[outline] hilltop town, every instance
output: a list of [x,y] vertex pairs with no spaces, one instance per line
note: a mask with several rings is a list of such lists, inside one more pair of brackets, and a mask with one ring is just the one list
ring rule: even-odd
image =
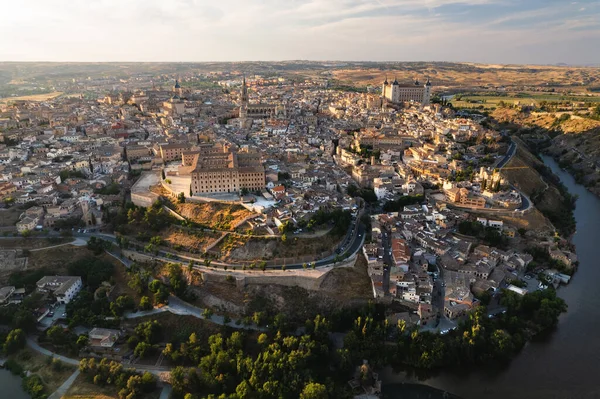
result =
[[[380,88],[365,91],[333,89],[326,78],[290,79],[284,76],[248,75],[237,72],[150,76],[142,73],[129,78],[73,79],[74,92],[39,101],[16,99],[0,104],[0,191],[3,240],[13,246],[0,249],[0,303],[20,307],[30,294],[42,297],[30,311],[41,330],[84,324],[91,328],[78,351],[87,355],[108,355],[144,370],[164,371],[177,362],[168,345],[153,359],[151,346],[165,345],[143,340],[143,333],[117,321],[167,312],[236,328],[245,326],[259,332],[280,322],[292,300],[280,287],[309,291],[319,311],[350,308],[354,302],[386,304],[385,318],[393,324],[446,335],[484,305],[489,319],[507,313],[504,295],[522,296],[567,282],[578,264],[574,249],[537,210],[532,200],[508,176],[528,166],[512,166],[511,161],[522,148],[504,132],[493,130],[483,114],[449,108],[434,98],[435,81],[423,75],[409,82],[383,81]],[[54,270],[41,261],[39,251],[71,248],[94,267],[79,263]],[[81,298],[94,302],[108,298],[99,315],[84,314]],[[353,379],[353,391],[378,392],[376,376],[368,386]],[[298,317],[286,316],[291,326],[299,327],[308,317],[298,310]],[[79,250],[90,251],[113,267],[94,263]],[[124,336],[136,337],[132,345],[113,351],[113,346],[124,342]],[[267,300],[257,307],[249,306],[250,298]],[[117,280],[112,274],[115,267],[125,270]]]

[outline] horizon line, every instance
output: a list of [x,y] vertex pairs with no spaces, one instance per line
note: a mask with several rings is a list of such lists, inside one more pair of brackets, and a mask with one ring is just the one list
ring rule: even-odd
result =
[[37,60],[33,61],[13,60],[0,60],[0,64],[37,63],[54,64],[203,64],[222,63],[226,64],[241,63],[266,63],[297,62],[320,63],[366,63],[381,64],[386,63],[399,64],[420,63],[433,64],[438,63],[461,64],[489,65],[510,66],[541,66],[564,67],[573,67],[594,68],[599,66],[600,62],[596,63],[578,64],[571,64],[563,62],[549,63],[507,63],[489,62],[467,61],[425,61],[421,60],[403,61],[395,61],[391,60],[379,61],[357,60],[321,60],[299,59],[284,59],[280,60],[245,60],[223,61],[214,60],[208,61],[110,61],[53,61]]

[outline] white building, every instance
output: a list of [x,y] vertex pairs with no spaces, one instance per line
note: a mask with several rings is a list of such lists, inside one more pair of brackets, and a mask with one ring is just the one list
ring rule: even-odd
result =
[[48,292],[54,295],[59,303],[67,304],[78,294],[82,287],[82,279],[78,276],[45,276],[36,283],[37,287],[40,292]]
[[400,85],[396,79],[391,83],[387,82],[387,77],[382,86],[382,97],[393,103],[409,102],[411,101],[420,103],[427,106],[430,102],[431,94],[431,83],[428,78],[426,83],[422,86],[417,79],[413,85]]

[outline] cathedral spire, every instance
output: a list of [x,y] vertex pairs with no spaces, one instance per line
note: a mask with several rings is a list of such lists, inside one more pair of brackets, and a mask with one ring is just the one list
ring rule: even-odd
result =
[[242,102],[247,102],[248,100],[248,96],[247,87],[246,83],[245,74],[243,76],[242,88],[241,99]]

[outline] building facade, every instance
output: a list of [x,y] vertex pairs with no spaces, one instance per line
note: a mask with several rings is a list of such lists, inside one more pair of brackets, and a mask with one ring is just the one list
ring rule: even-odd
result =
[[240,100],[239,117],[243,119],[261,119],[280,116],[285,117],[286,113],[285,106],[265,103],[249,104],[248,91],[245,76],[243,79]]
[[185,144],[174,143],[172,144],[163,144],[159,146],[160,151],[160,155],[164,162],[169,162],[179,160],[182,158],[182,154],[187,151],[191,150],[191,146],[189,143]]
[[432,83],[428,79],[424,85],[421,85],[417,79],[412,85],[400,85],[396,78],[392,83],[388,83],[387,79],[383,82],[382,91],[382,97],[388,101],[393,103],[397,103],[413,101],[426,105],[430,104]]
[[36,283],[37,289],[41,292],[49,292],[54,295],[59,303],[67,304],[78,294],[82,287],[82,279],[78,276],[45,276]]
[[[228,148],[217,145],[218,152],[214,148],[200,149],[189,164],[180,168],[180,174],[186,174],[187,170],[191,175],[191,191],[193,195],[200,194],[229,193],[238,193],[244,189],[251,191],[262,190],[265,186],[265,171],[261,159],[260,153],[247,150],[233,151]],[[189,161],[190,155],[185,158]]]

